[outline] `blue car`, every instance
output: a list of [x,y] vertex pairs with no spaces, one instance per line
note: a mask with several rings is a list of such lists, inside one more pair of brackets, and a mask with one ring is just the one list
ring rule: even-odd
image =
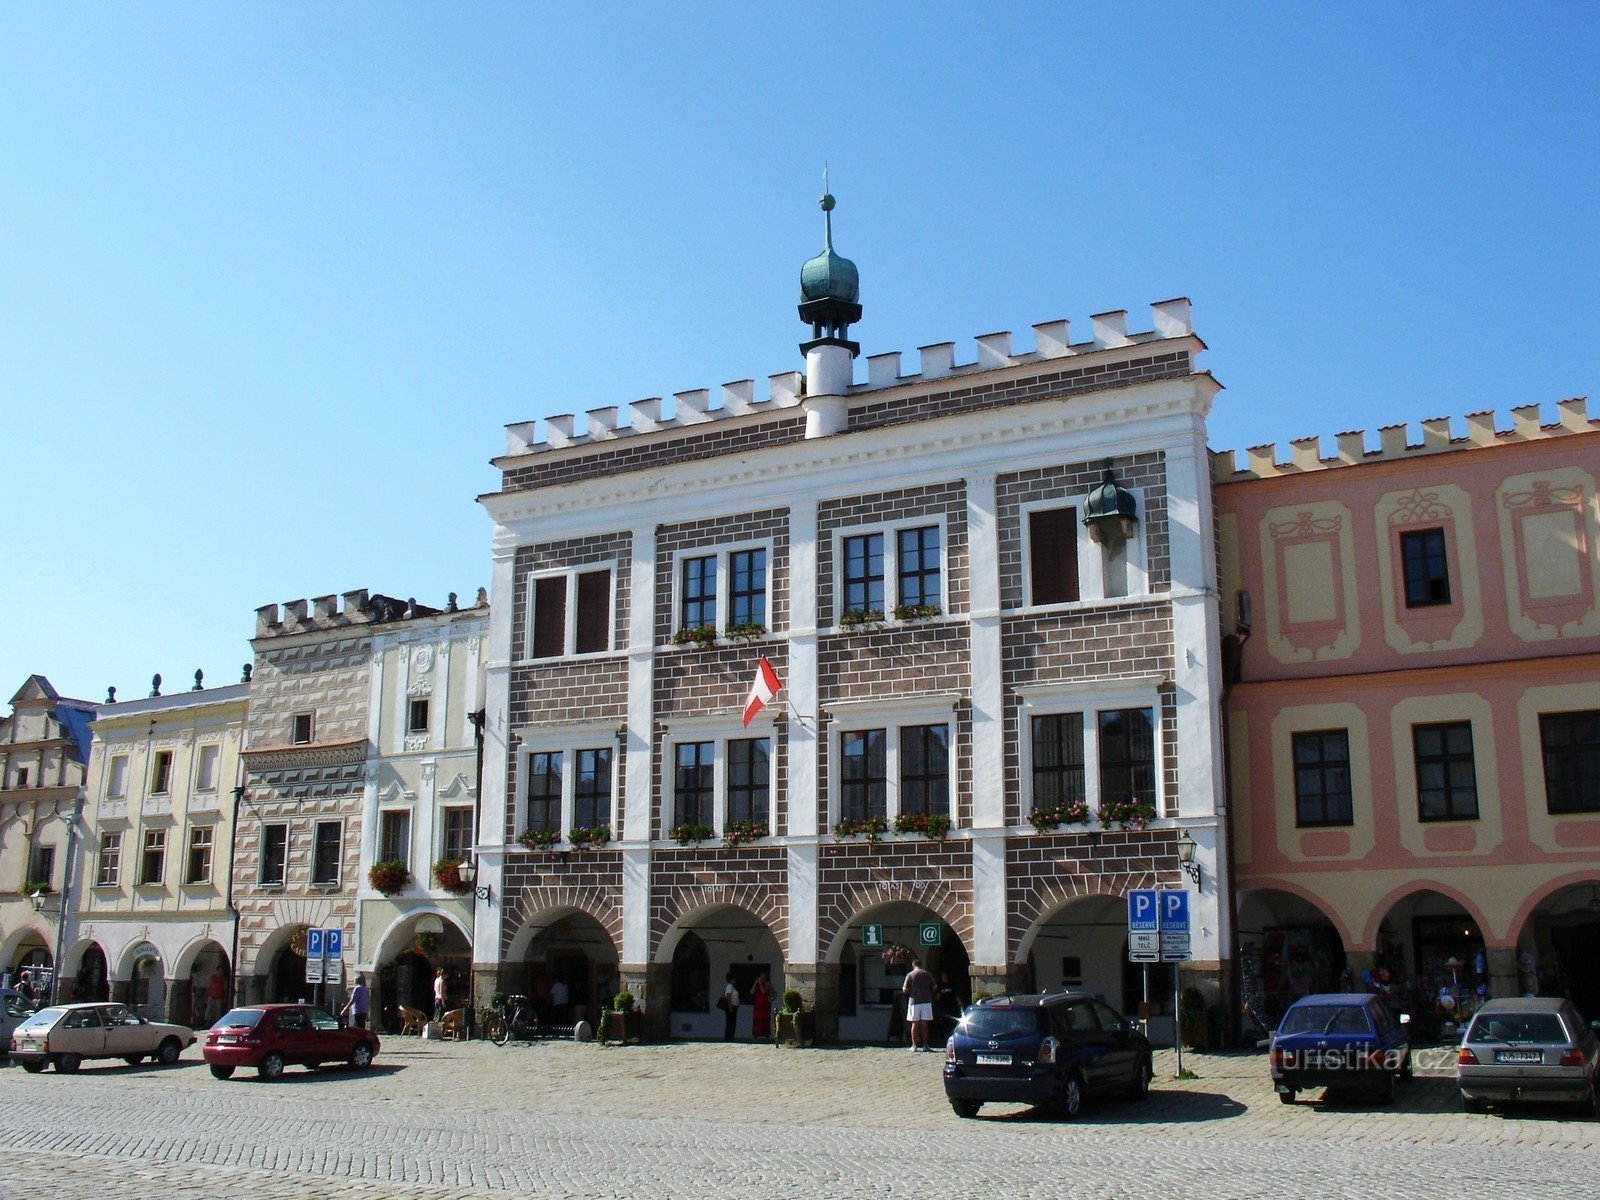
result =
[[984,1102],[1015,1102],[1051,1106],[1068,1118],[1077,1116],[1087,1096],[1119,1095],[1138,1100],[1147,1096],[1152,1080],[1151,1046],[1142,1033],[1117,1011],[1091,995],[1071,992],[997,997],[970,1006],[947,1043],[943,1077],[947,1098],[958,1117],[975,1117]]
[[1370,1091],[1384,1105],[1393,1101],[1396,1082],[1411,1080],[1413,1065],[1406,1017],[1397,1015],[1377,996],[1358,994],[1323,994],[1304,997],[1291,1006],[1271,1039],[1269,1062],[1276,1093],[1283,1104],[1293,1104],[1299,1091],[1315,1087],[1333,1088],[1356,1087]]

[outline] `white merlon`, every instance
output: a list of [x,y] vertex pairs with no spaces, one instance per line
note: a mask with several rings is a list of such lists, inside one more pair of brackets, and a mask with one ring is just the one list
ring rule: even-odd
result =
[[312,598],[313,618],[320,621],[332,620],[338,613],[338,598],[334,595],[325,595]]
[[[901,374],[905,357],[897,351],[867,356],[865,379],[856,383],[852,369],[841,381],[829,380],[836,393],[853,398],[874,391],[1065,358],[1117,350],[1139,354],[1156,342],[1192,338],[1191,303],[1183,297],[1151,304],[1153,329],[1129,334],[1126,309],[1097,314],[1092,319],[1093,339],[1073,345],[1069,320],[1057,320],[1033,324],[1034,349],[1017,351],[1011,331],[988,332],[973,339],[971,361],[964,360],[963,348],[951,341],[920,347],[917,372]],[[759,397],[751,379],[724,384],[715,392],[702,388],[678,393],[672,415],[663,417],[660,398],[632,402],[622,411],[612,405],[589,410],[586,431],[577,434],[573,415],[564,414],[506,425],[506,456],[513,457],[707,424],[719,420],[761,416],[800,405],[806,394],[818,394],[802,385],[803,372],[789,371],[769,376],[768,395]]]
[[1499,431],[1493,410],[1467,414],[1464,418],[1465,436],[1453,438],[1451,417],[1437,417],[1421,420],[1421,442],[1410,442],[1408,424],[1388,425],[1379,430],[1379,449],[1367,451],[1365,430],[1336,433],[1337,452],[1332,459],[1321,458],[1319,438],[1303,438],[1292,441],[1292,462],[1277,463],[1275,445],[1251,446],[1245,453],[1246,465],[1240,469],[1236,451],[1211,451],[1212,479],[1219,483],[1408,458],[1600,431],[1600,419],[1588,416],[1586,398],[1576,397],[1557,402],[1557,422],[1542,424],[1540,405],[1519,406],[1511,410],[1512,429]]

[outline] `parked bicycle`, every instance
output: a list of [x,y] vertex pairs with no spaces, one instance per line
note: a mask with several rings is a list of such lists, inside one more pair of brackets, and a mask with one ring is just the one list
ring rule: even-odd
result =
[[504,1046],[513,1037],[523,1040],[534,1040],[539,1034],[539,1022],[525,995],[510,995],[494,1007],[485,1021],[485,1034],[496,1046]]

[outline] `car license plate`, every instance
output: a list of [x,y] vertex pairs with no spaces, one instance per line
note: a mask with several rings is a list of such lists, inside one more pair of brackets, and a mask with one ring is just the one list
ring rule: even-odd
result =
[[35,1041],[27,1040],[17,1042],[17,1048],[19,1051],[30,1052],[36,1050],[38,1045]]
[[1496,1063],[1523,1064],[1543,1064],[1543,1052],[1538,1050],[1502,1050],[1496,1051],[1495,1058]]
[[1009,1066],[1012,1062],[1012,1056],[1008,1054],[980,1053],[976,1055],[976,1060],[979,1065],[994,1065]]

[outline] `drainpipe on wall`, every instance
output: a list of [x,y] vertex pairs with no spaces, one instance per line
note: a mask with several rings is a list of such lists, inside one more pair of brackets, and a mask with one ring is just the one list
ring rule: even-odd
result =
[[237,835],[240,809],[246,790],[240,783],[233,790],[233,806],[230,839],[229,867],[226,897],[226,905],[233,918],[232,942],[230,956],[231,990],[234,996],[229,1004],[239,1004],[243,998],[240,992],[241,980],[238,961],[241,915],[234,902],[234,870],[236,865]]

